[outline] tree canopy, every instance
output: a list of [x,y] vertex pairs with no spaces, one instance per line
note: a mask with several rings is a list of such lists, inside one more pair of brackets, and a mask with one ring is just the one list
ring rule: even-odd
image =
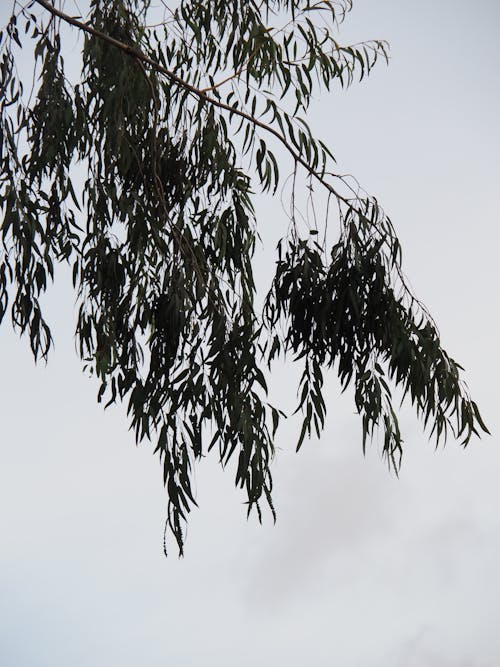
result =
[[[466,446],[473,434],[487,430],[462,378],[460,365],[443,350],[436,323],[408,286],[402,270],[401,249],[393,224],[378,202],[337,172],[333,152],[313,134],[305,118],[314,93],[345,87],[367,76],[378,61],[388,61],[388,45],[380,40],[345,46],[338,41],[339,27],[351,9],[351,0],[181,0],[171,5],[133,0],[91,0],[87,16],[74,17],[50,1],[34,0],[24,5],[13,1],[12,17],[0,37],[0,206],[2,212],[0,258],[0,321],[9,314],[13,328],[27,336],[35,359],[46,359],[53,341],[39,301],[53,279],[55,264],[69,264],[79,303],[75,338],[82,361],[99,380],[98,400],[108,405],[124,400],[136,441],[151,440],[161,459],[168,500],[166,525],[183,551],[183,524],[195,501],[190,482],[193,464],[213,448],[224,466],[236,457],[236,484],[246,491],[249,512],[267,502],[273,514],[271,466],[277,429],[285,413],[267,400],[271,363],[280,357],[302,364],[297,409],[303,417],[296,448],[311,434],[321,435],[327,411],[323,393],[324,372],[337,373],[342,389],[353,386],[355,406],[361,418],[363,450],[375,431],[382,434],[384,455],[397,472],[404,446],[390,387],[399,387],[438,443],[450,433]],[[257,307],[253,268],[259,226],[253,203],[257,189],[273,197],[287,180],[292,183],[287,228],[276,250],[275,273],[262,309]],[[312,186],[326,195],[325,219],[304,220],[298,213],[294,192]],[[78,34],[82,65],[78,73],[66,55]],[[33,55],[29,73],[17,67],[21,48]]]

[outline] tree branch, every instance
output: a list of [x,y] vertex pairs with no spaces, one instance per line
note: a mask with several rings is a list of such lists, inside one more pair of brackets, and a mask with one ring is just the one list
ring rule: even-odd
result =
[[205,90],[197,88],[148,56],[138,49],[124,43],[61,11],[45,0],[35,0],[36,3],[55,16],[85,32],[114,46],[134,58],[149,66],[203,101],[244,119],[272,135],[280,141],[294,160],[340,201],[347,205],[353,210],[362,215],[362,211],[358,211],[352,204],[350,200],[342,195],[296,151],[283,135],[270,125],[261,121],[247,112],[235,108],[206,94]]

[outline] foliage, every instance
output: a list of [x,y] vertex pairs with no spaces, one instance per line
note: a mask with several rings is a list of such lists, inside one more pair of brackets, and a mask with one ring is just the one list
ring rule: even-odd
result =
[[[190,486],[193,462],[215,448],[223,465],[237,455],[236,484],[246,490],[249,511],[266,500],[274,515],[270,469],[277,426],[285,413],[267,402],[266,369],[279,354],[304,364],[298,396],[303,419],[298,445],[314,430],[319,437],[327,415],[322,390],[324,369],[335,368],[343,388],[352,384],[364,441],[381,428],[386,458],[398,469],[403,444],[389,384],[399,384],[438,441],[450,430],[465,444],[484,424],[459,375],[460,366],[443,351],[434,321],[407,288],[401,269],[401,251],[393,226],[374,198],[352,192],[346,180],[332,172],[335,160],[326,145],[315,138],[303,117],[317,89],[351,85],[355,77],[364,78],[379,59],[387,61],[387,44],[377,41],[343,47],[334,36],[351,7],[350,0],[210,0],[183,0],[150,25],[159,10],[138,0],[92,0],[86,20],[64,14],[48,2],[36,0],[23,9],[17,2],[1,41],[0,123],[0,203],[3,211],[0,274],[0,320],[9,311],[14,328],[28,336],[35,359],[47,357],[53,339],[39,304],[58,263],[70,264],[79,305],[76,338],[81,358],[100,380],[99,402],[125,401],[137,441],[152,439],[161,458],[168,497],[167,523],[183,552],[183,523],[195,500]],[[338,241],[329,249],[318,229],[303,229],[292,201],[289,231],[280,243],[275,275],[261,314],[256,309],[252,259],[258,234],[252,201],[254,186],[273,194],[283,181],[280,171],[289,159],[295,193],[297,177],[317,182],[337,207],[324,224],[340,226]],[[62,43],[76,32],[83,38],[81,75],[72,77],[65,68]],[[29,95],[16,68],[20,48],[33,47],[35,78]]]

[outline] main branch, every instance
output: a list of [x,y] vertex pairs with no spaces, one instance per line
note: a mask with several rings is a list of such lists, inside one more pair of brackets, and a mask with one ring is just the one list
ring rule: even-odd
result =
[[197,88],[145,54],[140,50],[124,43],[61,11],[45,0],[35,0],[35,2],[55,16],[87,33],[112,45],[167,77],[177,85],[187,90],[201,100],[241,118],[262,129],[279,140],[297,163],[304,167],[304,169],[340,201],[347,205],[353,210],[361,214],[353,205],[351,201],[342,195],[293,148],[284,135],[268,124],[263,122],[251,114],[233,107],[207,94],[206,90]]

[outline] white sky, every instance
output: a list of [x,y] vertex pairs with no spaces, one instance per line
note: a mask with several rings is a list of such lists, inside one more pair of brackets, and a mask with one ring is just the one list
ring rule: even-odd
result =
[[[364,83],[319,99],[308,120],[334,151],[342,170],[353,173],[389,212],[403,244],[406,273],[439,324],[445,348],[467,369],[466,378],[493,434],[463,451],[453,442],[435,452],[410,412],[402,412],[406,451],[399,481],[383,465],[376,442],[362,458],[360,428],[350,396],[339,397],[335,381],[328,386],[328,428],[321,442],[306,442],[298,456],[293,451],[298,423],[284,426],[274,466],[278,523],[247,521],[241,495],[234,490],[232,472],[220,473],[215,460],[206,459],[196,472],[200,509],[191,514],[185,559],[163,558],[162,537],[166,500],[159,466],[146,445],[136,449],[121,409],[102,410],[96,403],[97,385],[83,376],[72,340],[75,317],[72,292],[58,285],[47,302],[57,345],[47,367],[34,367],[26,340],[18,341],[6,321],[0,332],[2,438],[0,444],[0,660],[2,667],[108,666],[246,667],[252,664],[327,667],[493,667],[500,664],[500,574],[500,522],[498,384],[500,369],[498,350],[499,220],[497,200],[500,171],[499,5],[496,0],[421,0],[358,0],[340,35],[343,41],[381,37],[391,41],[391,66],[380,65]],[[286,225],[278,201],[259,200],[262,237],[273,238],[276,226]],[[284,393],[295,371],[284,369],[275,374],[277,393]],[[0,24],[4,24],[11,2],[0,6]]]

